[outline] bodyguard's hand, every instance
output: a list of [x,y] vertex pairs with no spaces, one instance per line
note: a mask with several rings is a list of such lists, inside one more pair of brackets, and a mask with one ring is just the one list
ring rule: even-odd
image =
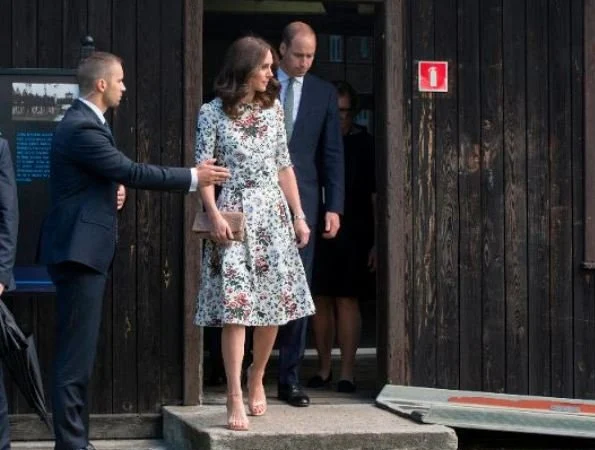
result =
[[125,185],[120,184],[118,187],[117,192],[117,210],[121,210],[126,200],[126,190],[124,186]]
[[301,249],[307,245],[309,241],[310,234],[310,230],[305,220],[301,219],[294,219],[294,230],[296,235],[297,241],[297,247]]
[[338,213],[330,212],[326,212],[325,217],[325,226],[324,231],[322,235],[324,239],[331,239],[335,237],[340,227],[340,217]]
[[229,178],[230,174],[228,169],[220,166],[215,166],[216,159],[210,159],[200,164],[197,164],[196,166],[198,178],[198,183],[200,187],[204,187],[215,184],[221,184]]

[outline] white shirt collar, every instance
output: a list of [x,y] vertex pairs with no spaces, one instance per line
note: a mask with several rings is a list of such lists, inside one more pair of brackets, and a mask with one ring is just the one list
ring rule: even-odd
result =
[[[285,72],[283,70],[280,66],[278,69],[277,76],[279,82],[284,83],[291,77]],[[301,84],[303,84],[304,76],[299,76],[301,77],[293,77],[295,81]]]
[[106,124],[106,119],[101,111],[96,105],[81,97],[77,98],[79,100],[89,107],[97,116],[102,124]]

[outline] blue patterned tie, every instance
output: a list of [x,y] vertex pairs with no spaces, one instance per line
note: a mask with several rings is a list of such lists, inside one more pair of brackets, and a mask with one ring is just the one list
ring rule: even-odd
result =
[[285,96],[284,105],[284,121],[287,137],[288,142],[291,138],[294,124],[293,121],[294,99],[294,90],[295,78],[291,77],[288,80]]

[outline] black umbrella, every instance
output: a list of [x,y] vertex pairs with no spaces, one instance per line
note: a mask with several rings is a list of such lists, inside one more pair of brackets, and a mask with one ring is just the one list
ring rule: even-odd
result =
[[50,430],[52,430],[51,421],[47,411],[38,358],[32,334],[26,338],[17,325],[13,315],[0,299],[0,357],[28,403],[37,413]]

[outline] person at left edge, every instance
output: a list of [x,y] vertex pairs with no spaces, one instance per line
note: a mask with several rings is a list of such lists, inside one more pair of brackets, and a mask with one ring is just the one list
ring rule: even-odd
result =
[[42,227],[40,246],[40,262],[46,264],[51,278],[56,287],[56,351],[53,370],[52,403],[56,450],[94,449],[88,441],[88,422],[87,391],[95,357],[106,278],[115,252],[117,219],[116,214],[116,192],[119,184],[135,188],[186,192],[195,190],[199,187],[222,182],[230,175],[226,169],[215,166],[213,159],[193,168],[164,167],[133,162],[117,149],[112,135],[103,115],[108,109],[117,107],[125,90],[122,60],[113,54],[102,52],[95,52],[81,62],[77,70],[80,98],[74,101],[55,131],[50,154],[50,209]]
[[[15,285],[13,274],[13,268],[15,260],[18,228],[18,211],[16,182],[8,142],[0,137],[0,298],[4,291],[12,289]],[[2,367],[0,362],[0,450],[10,450],[10,445],[7,399],[3,380]]]

